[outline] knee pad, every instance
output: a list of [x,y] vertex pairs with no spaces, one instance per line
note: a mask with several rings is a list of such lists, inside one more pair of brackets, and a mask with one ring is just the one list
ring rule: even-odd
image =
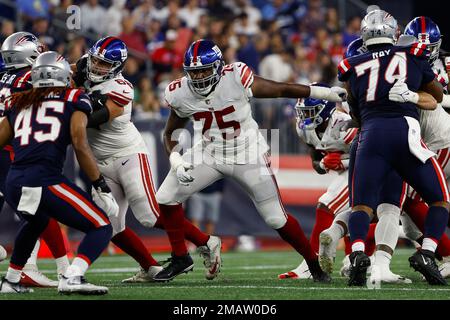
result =
[[274,229],[279,229],[283,227],[286,224],[287,220],[285,216],[283,215],[278,215],[274,216],[268,217],[264,219],[267,225]]
[[283,209],[279,201],[278,202],[278,197],[273,197],[273,198],[263,202],[255,203],[258,211],[268,226],[274,229],[278,229],[282,227],[286,224],[287,220]]
[[136,219],[145,227],[150,228],[154,227],[155,224],[159,215],[159,208],[157,204],[153,204],[149,203],[148,197],[141,197],[130,201],[130,206],[133,213]]
[[171,192],[168,190],[163,190],[161,187],[156,193],[155,197],[158,204],[171,205],[175,205],[179,203],[176,201],[174,196],[175,192]]
[[378,222],[375,231],[375,241],[376,245],[385,245],[394,250],[396,246],[398,240],[399,232],[399,225],[400,215],[401,211],[399,207],[388,203],[381,203],[377,208]]

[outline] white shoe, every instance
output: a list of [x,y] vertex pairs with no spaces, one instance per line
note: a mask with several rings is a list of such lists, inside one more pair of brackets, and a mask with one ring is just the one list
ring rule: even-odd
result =
[[4,247],[0,245],[0,262],[6,259],[7,257],[7,252]]
[[222,264],[221,257],[221,239],[216,236],[210,236],[210,237],[206,245],[198,247],[197,251],[198,251],[200,256],[204,259],[204,265],[207,270],[205,274],[206,279],[211,280],[217,276],[220,271],[221,265]]
[[411,284],[412,282],[411,280],[402,276],[393,273],[389,268],[389,266],[383,266],[373,265],[369,279],[369,283],[373,286],[378,286],[382,283],[406,284]]
[[283,279],[311,279],[312,277],[307,264],[305,260],[302,261],[302,262],[297,268],[282,274],[278,274],[278,279],[282,280]]
[[136,274],[129,278],[122,280],[122,283],[137,283],[154,282],[153,277],[163,269],[163,267],[161,266],[151,266],[148,271],[143,270],[145,269],[140,268],[140,269]]
[[340,270],[340,275],[348,278],[350,275],[350,269],[351,263],[349,257],[349,255],[346,255],[342,261],[343,265]]
[[332,274],[334,262],[336,254],[336,250],[339,239],[333,239],[332,235],[325,230],[320,233],[319,240],[319,258],[318,256],[320,266],[323,271],[329,274]]
[[367,269],[367,272],[370,273],[371,273],[371,267],[375,265],[375,256],[373,253],[373,255],[369,257],[370,261],[370,265]]
[[21,284],[28,287],[58,287],[58,282],[50,279],[39,271],[36,265],[26,264],[22,270],[21,278],[20,283]]
[[27,293],[32,293],[33,289],[25,287],[19,283],[12,283],[8,281],[4,276],[1,280],[0,285],[0,293],[20,293],[18,294]]
[[450,256],[446,256],[448,257],[443,257],[442,263],[439,266],[439,270],[443,278],[450,278]]
[[88,283],[83,276],[76,276],[66,277],[64,276],[59,280],[58,291],[61,294],[66,294],[68,295],[73,293],[77,293],[85,295],[103,295],[108,293],[108,288],[103,286],[98,286]]

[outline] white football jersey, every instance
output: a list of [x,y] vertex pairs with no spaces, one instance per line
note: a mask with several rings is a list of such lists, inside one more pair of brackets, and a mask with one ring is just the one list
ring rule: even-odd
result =
[[259,130],[258,125],[252,116],[252,112],[249,100],[252,96],[251,86],[253,82],[253,73],[247,65],[241,62],[237,62],[223,67],[222,76],[212,93],[205,97],[195,93],[190,87],[186,77],[170,82],[165,91],[165,98],[168,104],[179,117],[192,119],[195,134],[202,137],[202,148],[216,160],[220,162],[229,164],[233,163],[240,164],[248,163],[255,160],[258,156],[268,151],[269,147]]
[[[435,152],[445,148],[450,147],[450,116],[439,103],[436,109],[431,111],[419,109],[420,115],[420,123],[422,139],[429,149]],[[436,75],[436,79],[446,88],[448,81],[447,74],[441,60],[437,59],[433,64],[432,68]]]
[[148,153],[145,143],[140,133],[131,121],[132,102],[134,97],[133,86],[120,74],[113,78],[98,84],[86,82],[85,87],[88,92],[92,92],[96,90],[100,90],[102,94],[106,94],[115,103],[124,108],[123,114],[104,124],[100,125],[100,130],[91,128],[87,130],[88,136],[88,140],[95,157],[99,160],[104,160],[111,157],[122,157],[137,153]]

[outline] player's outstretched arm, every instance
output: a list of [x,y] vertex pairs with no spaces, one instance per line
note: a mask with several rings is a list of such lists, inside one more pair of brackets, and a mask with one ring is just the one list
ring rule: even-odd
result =
[[0,148],[2,148],[8,144],[11,140],[13,137],[13,130],[9,122],[5,117],[3,120],[0,120]]
[[310,86],[290,83],[278,82],[266,79],[258,76],[254,76],[254,80],[251,86],[252,93],[255,98],[278,98],[282,97],[291,98],[304,98],[311,97],[317,99],[322,99],[333,102],[343,102],[346,98],[346,90],[339,87],[334,87],[330,88],[317,86]]

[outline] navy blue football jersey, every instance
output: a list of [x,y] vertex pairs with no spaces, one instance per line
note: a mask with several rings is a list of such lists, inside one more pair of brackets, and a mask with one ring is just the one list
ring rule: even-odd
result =
[[[11,143],[15,154],[14,160],[12,164],[12,168],[25,168],[36,165],[40,165],[43,176],[45,172],[58,173],[62,173],[64,163],[66,155],[67,146],[71,144],[70,125],[71,116],[76,111],[81,111],[89,115],[92,111],[91,103],[89,97],[80,89],[67,89],[58,94],[49,94],[40,104],[36,104],[19,112],[10,104],[10,100],[7,100],[5,106],[5,115],[14,131],[14,136]],[[29,180],[33,180],[32,176]]]
[[351,94],[355,99],[358,105],[357,112],[363,122],[373,118],[379,118],[409,116],[419,120],[419,115],[416,104],[410,103],[398,103],[389,100],[389,91],[397,80],[404,79],[410,90],[416,92],[422,85],[433,81],[435,75],[428,61],[428,52],[424,45],[416,43],[406,47],[388,45],[384,46],[379,46],[375,49],[362,54],[345,59],[338,65],[338,77],[340,81],[348,81],[350,85]]
[[5,73],[1,76],[0,83],[0,116],[2,116],[4,111],[4,103],[7,98],[12,94],[18,92],[31,89],[32,85],[30,81],[31,77],[31,68],[22,68],[17,70],[9,71]]

